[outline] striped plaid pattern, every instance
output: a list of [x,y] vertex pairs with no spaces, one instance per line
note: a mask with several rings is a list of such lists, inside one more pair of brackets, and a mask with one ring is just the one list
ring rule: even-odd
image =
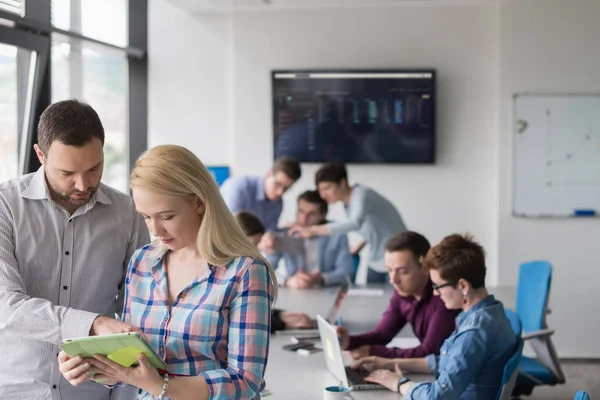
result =
[[[149,340],[151,346],[167,365],[170,373],[194,376],[201,376],[207,380],[212,399],[258,399],[260,391],[264,386],[263,378],[269,349],[270,313],[273,289],[266,265],[259,260],[249,257],[239,257],[222,267],[210,266],[205,273],[199,276],[180,293],[173,305],[169,308],[167,281],[164,263],[166,248],[155,242],[138,250],[132,257],[127,274],[123,320],[140,327]],[[139,399],[151,399],[150,394],[142,393]]]

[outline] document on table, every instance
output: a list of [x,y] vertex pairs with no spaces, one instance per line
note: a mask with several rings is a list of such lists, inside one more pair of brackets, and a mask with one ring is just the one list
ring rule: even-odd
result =
[[348,295],[353,296],[360,296],[377,297],[381,297],[385,294],[384,293],[383,289],[377,288],[350,288],[348,291]]
[[416,347],[420,345],[420,342],[418,338],[414,337],[397,337],[391,340],[391,342],[387,344],[387,347],[393,347],[405,349],[408,348],[412,348]]

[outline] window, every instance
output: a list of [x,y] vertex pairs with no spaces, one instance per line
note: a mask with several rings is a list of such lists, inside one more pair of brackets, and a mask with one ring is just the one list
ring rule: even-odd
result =
[[32,90],[34,82],[35,70],[37,57],[35,52],[0,42],[0,161],[0,182],[8,180],[19,176],[24,162],[23,153],[19,150],[27,144],[20,142],[28,129]]
[[84,101],[91,105],[98,113],[105,129],[105,145],[104,149],[105,161],[103,177],[103,182],[108,185],[124,192],[128,192],[129,161],[128,156],[128,68],[127,59],[124,54],[73,38],[68,38],[58,34],[52,34],[51,68],[52,78],[52,102],[73,98]]
[[86,37],[122,47],[128,46],[128,27],[127,23],[128,15],[128,0],[52,0],[51,7],[51,15],[52,25],[56,28],[66,31],[76,32]]
[[38,122],[43,111],[53,102],[73,98],[87,102],[97,110],[105,130],[105,160],[103,183],[128,193],[128,178],[132,161],[147,148],[147,30],[148,0],[0,0],[0,182],[38,169],[40,164],[33,150]]
[[[106,139],[104,149],[105,161],[102,181],[109,186],[128,193],[129,155],[128,62],[125,52],[84,40],[56,33],[52,34],[51,68],[52,102],[74,98],[87,102],[97,111],[104,126]],[[84,1],[80,0],[52,0],[52,26],[68,31],[74,31],[91,38],[120,46],[127,45],[127,2],[123,0]],[[111,28],[107,29],[106,22],[111,20]]]
[[1,10],[13,13],[22,16],[24,13],[24,0],[0,0],[0,10]]

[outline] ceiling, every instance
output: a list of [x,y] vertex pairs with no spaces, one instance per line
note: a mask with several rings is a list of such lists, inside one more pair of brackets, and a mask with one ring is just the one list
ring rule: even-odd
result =
[[193,14],[212,12],[253,11],[260,11],[293,9],[320,8],[343,8],[389,6],[414,5],[424,4],[435,5],[450,5],[454,4],[458,5],[471,4],[491,4],[499,2],[503,0],[166,0],[174,5]]

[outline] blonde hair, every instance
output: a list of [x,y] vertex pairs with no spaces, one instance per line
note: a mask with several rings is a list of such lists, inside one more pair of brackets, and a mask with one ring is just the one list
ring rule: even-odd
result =
[[226,265],[236,257],[247,256],[259,259],[266,264],[274,292],[273,303],[277,296],[277,281],[276,276],[272,268],[265,258],[261,255],[237,222],[222,197],[215,180],[201,161],[189,150],[184,147],[175,145],[159,145],[143,153],[137,160],[130,177],[130,188],[143,187],[163,195],[186,198],[196,197],[205,205],[205,211],[198,234],[197,244],[199,252],[210,264],[217,266]]

